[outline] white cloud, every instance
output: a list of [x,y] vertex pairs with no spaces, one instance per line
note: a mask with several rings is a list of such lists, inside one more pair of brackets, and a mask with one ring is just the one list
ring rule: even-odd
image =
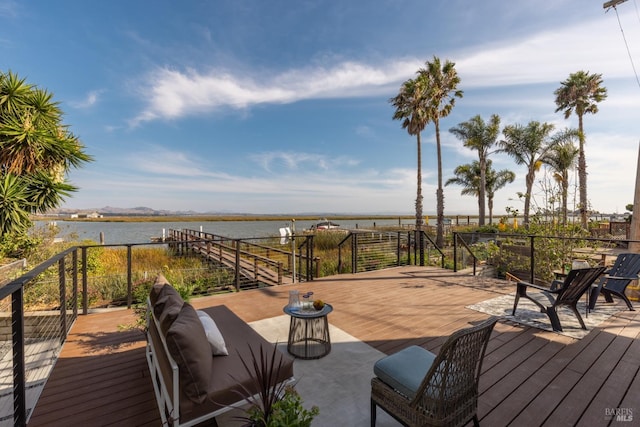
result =
[[[267,103],[290,103],[306,99],[359,97],[393,93],[402,81],[412,77],[424,61],[416,58],[392,58],[385,62],[374,64],[352,61],[339,62],[331,65],[312,66],[275,72],[271,75],[245,75],[222,69],[203,71],[193,69],[179,70],[166,67],[157,69],[146,78],[147,84],[143,95],[147,102],[145,109],[133,120],[132,124],[158,119],[174,119],[193,114],[208,113],[223,108],[240,110]],[[520,84],[559,82],[571,72],[581,69],[602,73],[607,78],[627,78],[632,74],[627,54],[616,22],[605,22],[599,19],[566,27],[562,27],[534,34],[526,38],[472,47],[460,52],[450,52],[442,57],[456,62],[456,67],[467,88],[505,86]],[[639,26],[629,26],[627,39],[640,40]]]
[[370,138],[375,136],[375,133],[371,127],[366,125],[361,125],[356,127],[355,131],[356,135],[364,137]]
[[263,169],[269,172],[293,171],[303,169],[310,171],[315,171],[317,170],[326,171],[339,168],[346,166],[356,166],[360,161],[342,156],[334,157],[325,155],[312,153],[275,151],[255,154],[251,155],[251,159],[261,165]]
[[[465,84],[478,87],[501,86],[562,81],[570,73],[579,70],[601,73],[607,78],[619,78],[632,76],[632,70],[623,40],[616,20],[599,19],[565,27],[561,27],[534,34],[522,40],[510,40],[503,43],[484,46],[476,46],[472,48],[473,52],[456,62],[456,66]],[[640,40],[640,26],[634,25],[627,28],[627,40]],[[635,45],[636,57],[640,52],[640,45]]]
[[129,155],[126,162],[131,165],[131,169],[137,171],[137,173],[148,173],[161,176],[170,176],[172,180],[176,177],[195,178],[206,176],[214,176],[218,178],[224,178],[226,174],[214,173],[210,172],[197,160],[189,156],[189,154],[152,145],[145,148],[144,152],[134,152]]
[[235,109],[243,109],[263,103],[289,103],[312,98],[331,98],[361,96],[369,96],[376,92],[388,92],[388,85],[397,83],[412,75],[419,66],[419,61],[406,59],[392,62],[379,67],[353,62],[344,62],[331,67],[306,68],[286,71],[274,77],[259,77],[235,75],[225,71],[215,70],[205,73],[194,70],[179,71],[166,68],[158,69],[148,77],[149,84],[143,96],[150,101],[145,109],[131,124],[162,118],[172,119],[191,114],[210,112],[223,107]]
[[105,91],[101,90],[95,90],[89,92],[84,99],[77,101],[72,101],[69,103],[72,107],[77,108],[89,108],[93,106],[99,102],[99,96]]

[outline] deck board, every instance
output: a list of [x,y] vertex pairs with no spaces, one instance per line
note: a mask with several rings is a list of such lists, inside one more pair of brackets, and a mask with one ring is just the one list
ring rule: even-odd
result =
[[[604,413],[608,408],[637,408],[640,389],[640,318],[638,312],[623,311],[579,340],[502,320],[496,325],[485,356],[481,378],[478,414],[483,425],[492,426],[580,425],[605,426],[610,424]],[[247,322],[283,315],[282,307],[288,302],[288,290],[314,291],[314,296],[331,303],[335,309],[329,317],[330,323],[385,353],[395,352],[410,345],[420,345],[436,353],[449,335],[456,330],[486,319],[486,314],[466,309],[468,305],[514,291],[513,284],[485,278],[477,278],[434,268],[412,266],[359,274],[335,276],[307,283],[252,290],[195,299],[190,302],[197,308],[224,304]],[[74,325],[58,361],[29,422],[29,426],[104,425],[158,426],[160,421],[144,353],[144,337],[139,330],[123,330],[122,325],[134,325],[136,317],[130,309],[80,316]]]

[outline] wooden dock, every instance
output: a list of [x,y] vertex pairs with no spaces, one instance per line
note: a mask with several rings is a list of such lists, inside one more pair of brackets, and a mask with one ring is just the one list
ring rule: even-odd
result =
[[[240,240],[198,232],[194,230],[170,230],[170,241],[183,243],[174,243],[174,248],[185,248],[190,252],[198,254],[207,260],[217,263],[236,272],[236,288],[244,287],[277,286],[294,282],[291,278],[285,276],[283,263],[277,259],[240,249]],[[259,244],[250,246],[260,248]],[[248,284],[242,287],[241,283]],[[233,241],[234,245],[228,243]]]
[[[502,320],[497,324],[488,346],[480,382],[479,416],[482,426],[552,426],[571,425],[584,426],[637,425],[640,418],[640,311],[621,311],[580,340]],[[335,307],[329,322],[385,353],[392,353],[414,343],[435,352],[452,332],[486,318],[485,314],[464,307],[513,291],[514,285],[496,279],[480,278],[431,267],[408,266],[357,274],[333,276],[307,283],[251,290],[191,300],[196,308],[224,304],[248,322],[281,315],[290,290],[311,291]],[[144,336],[140,331],[123,330],[121,326],[135,322],[135,314],[128,309],[78,317],[28,426],[114,425],[125,426],[160,426],[160,421],[144,353]],[[630,409],[635,417],[632,423],[617,422],[610,415],[615,409]]]

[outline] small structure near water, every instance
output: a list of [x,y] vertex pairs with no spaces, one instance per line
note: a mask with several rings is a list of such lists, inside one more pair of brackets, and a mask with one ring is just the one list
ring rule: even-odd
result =
[[324,219],[311,227],[312,230],[329,230],[336,229],[340,228],[340,225],[331,221]]

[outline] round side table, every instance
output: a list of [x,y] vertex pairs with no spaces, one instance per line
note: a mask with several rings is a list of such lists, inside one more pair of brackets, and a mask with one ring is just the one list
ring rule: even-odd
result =
[[322,310],[304,310],[287,306],[282,310],[291,317],[287,349],[290,354],[297,358],[304,359],[317,359],[326,356],[331,350],[331,344],[327,316],[333,309],[331,305],[325,304]]

